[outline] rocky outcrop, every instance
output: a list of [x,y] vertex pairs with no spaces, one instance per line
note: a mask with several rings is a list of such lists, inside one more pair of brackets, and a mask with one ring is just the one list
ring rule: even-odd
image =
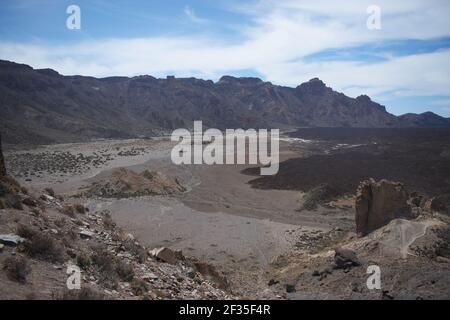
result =
[[444,195],[440,195],[426,200],[422,207],[424,211],[431,212],[431,213],[436,212],[447,214],[449,214],[450,212],[450,197],[449,193]]
[[22,202],[26,189],[21,187],[13,177],[8,176],[6,171],[3,154],[2,155],[1,135],[0,138],[0,209],[11,208],[22,210]]
[[2,151],[1,134],[0,136],[0,177],[6,175],[6,170],[5,166],[4,159]]
[[82,196],[96,196],[110,198],[123,198],[152,195],[169,195],[184,192],[186,189],[179,183],[178,179],[165,175],[159,172],[146,170],[139,174],[131,170],[124,168],[117,168],[111,174],[111,176],[106,179],[93,183],[86,191],[82,192]]
[[332,200],[340,194],[337,189],[332,186],[328,184],[324,183],[312,189],[305,194],[302,200],[303,204],[301,210],[312,210],[316,209],[319,205],[323,205],[328,202]]
[[409,195],[403,184],[386,180],[382,180],[377,183],[373,178],[362,182],[358,187],[355,206],[356,212],[355,221],[356,219],[356,232],[362,236],[375,230],[385,225],[392,220],[398,218],[413,218],[413,214],[409,205],[408,206]]
[[181,251],[175,251],[170,249],[166,247],[159,247],[161,248],[156,248],[150,251],[149,252],[150,256],[154,257],[164,262],[172,264],[176,264],[179,260],[180,261],[184,260],[184,257]]

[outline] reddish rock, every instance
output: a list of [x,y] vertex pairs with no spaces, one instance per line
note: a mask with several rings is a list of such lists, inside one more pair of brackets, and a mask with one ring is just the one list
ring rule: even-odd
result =
[[355,219],[356,221],[356,232],[362,236],[367,234],[385,225],[395,218],[415,218],[408,203],[409,195],[403,184],[386,180],[382,180],[378,182],[372,179],[361,182],[358,188],[355,205],[356,213]]

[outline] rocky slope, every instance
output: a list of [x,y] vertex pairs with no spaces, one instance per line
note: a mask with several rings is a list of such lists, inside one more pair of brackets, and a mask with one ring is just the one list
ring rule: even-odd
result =
[[85,191],[83,191],[78,195],[90,197],[94,196],[108,198],[121,198],[136,197],[148,195],[169,195],[183,192],[187,190],[181,185],[177,179],[163,174],[159,172],[146,170],[139,174],[131,170],[124,168],[113,169],[110,177],[101,181],[92,183],[92,185],[88,186]]
[[[428,198],[417,193],[406,193],[402,184],[383,180],[379,182],[369,180],[361,183],[356,200],[356,232],[349,232],[338,237],[332,235],[338,230],[333,230],[327,235],[306,239],[313,249],[280,256],[272,262],[272,278],[269,282],[273,290],[281,295],[284,291],[287,298],[294,299],[448,299],[450,295],[448,280],[450,276],[450,240],[449,236],[450,220],[448,202],[443,202],[436,198]],[[409,215],[406,220],[382,208],[407,208],[416,215]],[[378,284],[369,276],[374,274],[374,270],[379,270],[380,276]],[[325,236],[332,239],[323,246]],[[368,187],[372,188],[375,192],[364,193]],[[356,233],[364,235],[359,238]]]
[[444,118],[437,115],[432,112],[426,112],[421,114],[416,114],[410,113],[402,115],[399,118],[401,125],[407,127],[448,127],[450,122],[450,118]]
[[[202,299],[230,299],[235,297],[225,291],[228,287],[226,278],[212,266],[203,262],[183,257],[183,253],[173,251],[168,248],[159,248],[149,250],[143,246],[130,234],[125,233],[117,227],[107,211],[89,212],[81,203],[71,203],[56,194],[50,189],[46,189],[45,193],[37,193],[21,186],[9,176],[0,175],[0,299]],[[68,273],[75,267],[81,271],[81,289],[71,289],[67,288]]]
[[[4,140],[9,143],[25,143],[29,144],[84,140],[92,138],[99,138],[148,136],[181,127],[191,127],[193,120],[203,120],[205,126],[220,128],[252,127],[279,128],[306,126],[333,127],[365,127],[420,126],[423,122],[410,120],[410,116],[403,119],[388,113],[385,108],[364,95],[354,99],[334,91],[318,79],[313,79],[294,88],[277,86],[256,78],[236,78],[224,75],[217,83],[193,78],[175,78],[157,79],[151,76],[98,78],[77,76],[63,76],[50,69],[35,70],[28,66],[0,60],[0,105],[1,115],[0,130],[4,135]],[[428,126],[450,126],[449,120],[437,116],[424,124]]]

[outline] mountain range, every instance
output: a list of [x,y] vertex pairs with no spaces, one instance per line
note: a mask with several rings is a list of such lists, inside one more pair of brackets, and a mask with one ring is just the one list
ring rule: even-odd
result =
[[283,129],[304,127],[450,127],[450,119],[428,112],[421,114],[406,114],[398,117],[387,112],[385,107],[373,101],[366,95],[351,98],[328,87],[320,80],[315,78],[294,88],[275,85],[256,78],[238,78],[224,75],[218,82],[193,78],[177,78],[170,76],[162,80],[149,76],[96,78],[83,76],[64,76],[51,69],[34,69],[27,65],[0,60],[0,109],[1,113],[0,130],[5,143],[16,144],[37,144],[88,140],[94,138],[124,138],[152,136],[170,132],[176,128],[190,128],[195,120],[203,120],[204,127],[224,128],[278,128]]

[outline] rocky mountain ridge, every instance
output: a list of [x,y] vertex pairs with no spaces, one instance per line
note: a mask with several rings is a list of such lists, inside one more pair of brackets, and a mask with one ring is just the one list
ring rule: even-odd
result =
[[0,103],[1,117],[0,130],[7,144],[39,144],[88,140],[94,138],[122,138],[150,136],[171,132],[174,128],[191,127],[194,120],[203,120],[204,126],[222,129],[229,128],[275,128],[316,127],[391,127],[414,126],[450,126],[450,120],[433,114],[396,116],[387,112],[384,106],[372,101],[368,96],[362,95],[354,99],[335,91],[316,78],[293,88],[274,85],[256,78],[239,78],[224,76],[217,82],[192,78],[177,78],[169,76],[165,79],[159,79],[149,76],[96,78],[81,76],[64,76],[51,69],[35,69],[26,65],[0,60]]

